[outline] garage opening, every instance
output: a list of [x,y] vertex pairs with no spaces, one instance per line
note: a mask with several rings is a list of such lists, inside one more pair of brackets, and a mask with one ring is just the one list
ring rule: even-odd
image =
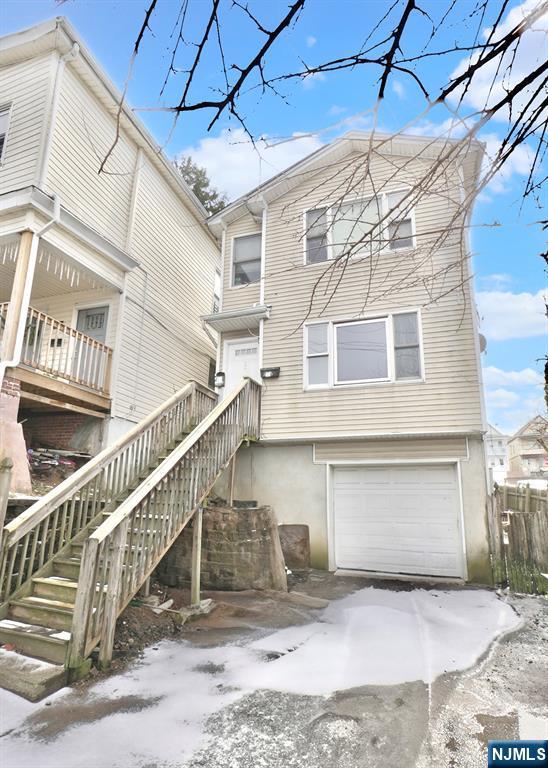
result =
[[456,464],[422,465],[351,466],[335,468],[333,487],[335,555],[336,568],[411,575],[423,575],[464,578],[465,572],[460,517],[460,505]]

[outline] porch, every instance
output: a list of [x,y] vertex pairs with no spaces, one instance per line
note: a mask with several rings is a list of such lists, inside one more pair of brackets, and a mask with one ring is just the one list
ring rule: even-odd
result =
[[[19,306],[12,293],[17,280],[18,240],[0,242],[0,360],[21,384],[21,407],[45,410],[59,409],[81,412],[100,417],[110,410],[111,377],[113,346],[116,333],[119,298],[119,291],[91,270],[75,263],[66,255],[42,241],[39,245],[28,305]],[[10,355],[6,339],[10,326],[17,325],[16,356]]]

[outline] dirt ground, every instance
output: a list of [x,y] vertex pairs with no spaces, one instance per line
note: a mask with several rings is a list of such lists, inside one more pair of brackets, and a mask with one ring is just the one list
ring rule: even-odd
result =
[[[6,723],[0,741],[3,768],[115,768],[340,768],[383,768],[388,765],[422,768],[485,768],[487,745],[489,739],[546,738],[548,603],[543,598],[507,596],[502,599],[521,617],[521,626],[493,643],[471,668],[439,675],[429,684],[419,680],[387,685],[361,685],[323,695],[303,695],[253,686],[246,691],[232,685],[228,669],[258,641],[269,639],[273,631],[302,626],[304,630],[321,616],[320,609],[273,594],[249,591],[234,593],[203,593],[217,603],[214,612],[182,625],[172,612],[157,616],[145,605],[131,604],[119,619],[113,667],[107,674],[96,671],[84,681],[38,705],[22,704],[8,693],[3,704]],[[331,602],[371,585],[392,592],[410,592],[417,588],[407,583],[372,581],[313,572],[292,576],[292,590]],[[152,585],[160,600],[173,598],[173,609],[188,605],[189,593]],[[266,654],[266,667],[275,671],[279,654]],[[326,666],[339,660],[326,656]],[[459,636],[450,639],[459,648]]]

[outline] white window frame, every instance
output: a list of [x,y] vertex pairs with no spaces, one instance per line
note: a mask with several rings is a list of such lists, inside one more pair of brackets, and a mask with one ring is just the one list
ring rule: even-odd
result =
[[[391,385],[405,386],[418,384],[426,382],[422,322],[422,314],[420,308],[410,307],[391,312],[370,314],[359,318],[316,319],[305,323],[303,327],[303,391],[314,391],[321,390],[370,387]],[[377,322],[382,320],[386,322],[387,342],[387,362],[388,378],[363,380],[348,382],[336,382],[337,365],[336,334],[336,327],[341,325]],[[395,379],[395,358],[393,316],[411,313],[417,314],[419,357],[421,373],[420,377]],[[327,323],[328,357],[328,382],[324,384],[309,384],[307,358],[322,355],[308,355],[308,326]]]
[[[334,259],[333,229],[335,204],[319,204],[303,209],[303,265],[311,267],[318,266]],[[306,221],[308,212],[316,210],[322,208],[326,208],[327,234],[327,260],[320,262],[307,262],[307,230]],[[395,248],[390,248],[390,240],[386,239],[385,243],[378,250],[378,254],[393,253],[398,253],[415,250],[416,246],[415,206],[413,206],[406,217],[411,220],[411,231],[412,245]],[[383,217],[388,215],[388,195],[409,193],[410,188],[397,188],[392,190],[385,191],[380,194],[381,200],[380,208]],[[373,200],[376,195],[353,197],[343,200],[342,205],[353,204]],[[354,252],[350,258],[368,256],[368,252],[364,249]],[[386,230],[392,221],[399,220],[397,216],[390,216],[386,222]]]
[[0,168],[3,164],[6,151],[6,147],[8,142],[10,131],[12,119],[12,111],[13,103],[4,103],[0,105],[0,113],[7,112],[7,126],[6,131],[4,137],[4,141],[1,153],[0,154]]
[[[254,232],[243,233],[239,235],[235,235],[231,237],[230,258],[230,287],[234,289],[241,289],[255,284],[259,285],[260,281],[260,277],[255,281],[238,285],[234,284],[234,241],[240,238],[255,236],[263,237],[262,229]],[[261,242],[260,257],[260,264],[261,262],[260,272],[262,272],[262,258],[263,248]]]

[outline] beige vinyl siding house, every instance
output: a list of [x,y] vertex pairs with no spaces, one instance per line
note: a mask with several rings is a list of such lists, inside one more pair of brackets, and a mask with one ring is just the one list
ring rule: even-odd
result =
[[[369,178],[359,174],[368,135],[355,133],[345,136],[248,194],[209,220],[211,229],[223,240],[223,293],[220,314],[206,319],[222,335],[217,366],[232,386],[236,373],[257,376],[280,369],[276,378],[263,378],[260,442],[237,456],[236,495],[274,505],[280,524],[303,523],[309,525],[314,565],[334,569],[416,574],[481,581],[489,579],[485,516],[486,479],[483,444],[484,421],[473,294],[470,288],[466,244],[457,210],[460,198],[473,188],[481,147],[475,146],[450,169],[432,181],[396,231],[403,245],[356,253],[313,290],[323,273],[340,247],[336,208],[343,206],[354,228],[357,202],[372,200],[384,211],[393,195],[412,187],[415,180],[428,174],[439,150],[431,140],[402,137],[388,141],[372,157]],[[231,287],[233,238],[250,231],[263,232],[260,278],[245,287]],[[314,210],[333,223],[323,238],[314,240],[323,225]],[[436,231],[450,230],[436,248]],[[379,350],[361,354],[363,345]],[[360,217],[370,209],[360,204]]]
[[[112,441],[193,378],[206,385],[216,352],[215,336],[205,330],[200,316],[212,311],[215,276],[220,267],[219,248],[205,221],[205,211],[135,114],[125,106],[121,112],[119,138],[101,174],[100,166],[115,138],[120,95],[66,19],[58,18],[0,39],[0,108],[9,107],[8,124],[0,168],[0,372],[21,385],[19,416],[29,425],[34,414],[51,419],[52,442],[56,423],[75,423],[73,448],[90,452]],[[25,280],[30,291],[16,320],[9,313],[23,293]],[[28,244],[29,269],[23,275],[17,270]],[[14,328],[26,325],[22,344],[15,341]]]

